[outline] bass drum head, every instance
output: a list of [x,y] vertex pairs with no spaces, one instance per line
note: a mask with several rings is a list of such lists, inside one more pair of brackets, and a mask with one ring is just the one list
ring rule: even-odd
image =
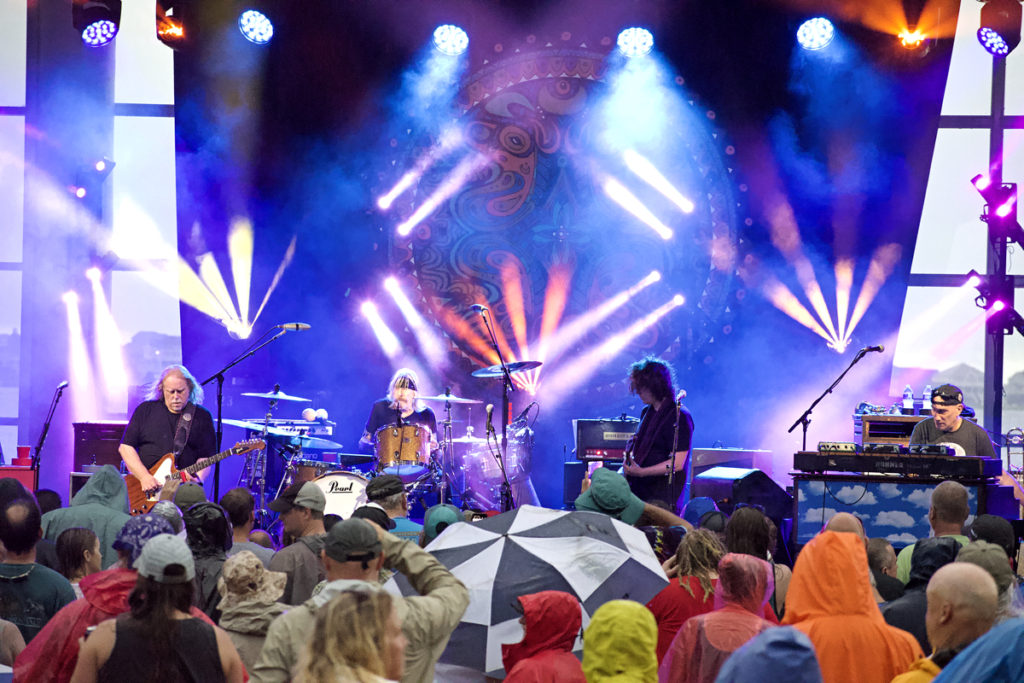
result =
[[312,481],[322,490],[326,499],[325,514],[337,514],[343,519],[350,519],[355,509],[367,503],[366,491],[367,479],[355,473],[342,471],[328,473],[316,478]]

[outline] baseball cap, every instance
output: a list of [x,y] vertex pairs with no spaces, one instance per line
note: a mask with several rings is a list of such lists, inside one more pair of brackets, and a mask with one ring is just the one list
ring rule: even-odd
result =
[[983,514],[977,516],[965,531],[965,535],[972,541],[986,541],[999,546],[1005,551],[1008,557],[1012,557],[1015,543],[1015,536],[1012,526],[1008,520],[991,514]]
[[160,583],[171,584],[185,583],[195,578],[195,569],[193,556],[185,541],[175,535],[167,534],[159,534],[145,543],[139,556],[134,565],[140,575]]
[[404,483],[398,475],[385,474],[374,478],[367,484],[366,491],[367,499],[371,501],[377,501],[399,493],[404,492]]
[[336,523],[327,534],[324,549],[325,554],[332,559],[339,562],[360,561],[367,562],[376,558],[382,552],[382,546],[376,530],[372,524],[364,519],[352,518]]
[[940,405],[955,405],[963,403],[963,393],[959,388],[951,384],[945,384],[933,389],[931,396],[931,401]]
[[395,528],[396,524],[379,504],[371,502],[359,507],[355,509],[351,517],[365,519],[374,523],[386,530],[390,530]]
[[1014,576],[1005,551],[995,544],[984,541],[974,541],[963,547],[957,555],[956,562],[970,562],[979,566],[987,571],[993,578],[1001,595],[1014,581]]
[[464,513],[453,505],[447,504],[438,504],[426,510],[424,517],[424,536],[426,541],[431,541],[435,538],[445,529],[452,524],[465,521]]
[[183,512],[195,504],[208,501],[207,500],[203,487],[196,483],[192,482],[187,482],[180,485],[174,496],[174,502]]
[[644,502],[631,491],[626,478],[608,468],[599,467],[591,474],[591,486],[576,499],[575,508],[579,510],[604,513],[631,525],[638,521],[644,509]]
[[322,513],[326,506],[326,499],[324,494],[317,484],[310,482],[295,482],[286,488],[278,498],[268,504],[268,508],[274,512],[283,513],[288,511],[295,507],[302,507]]

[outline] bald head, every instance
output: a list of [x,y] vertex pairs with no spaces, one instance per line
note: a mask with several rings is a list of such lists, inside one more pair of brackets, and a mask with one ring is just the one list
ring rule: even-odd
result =
[[968,494],[967,489],[958,482],[944,481],[934,488],[931,498],[931,506],[929,512],[929,521],[936,536],[950,534],[961,534],[964,523],[969,515]]
[[862,523],[857,517],[849,513],[841,512],[833,516],[829,521],[825,527],[824,531],[830,531],[852,533],[857,534],[866,545],[867,540]]
[[983,569],[967,562],[954,562],[944,566],[935,572],[927,586],[927,611],[925,621],[928,638],[934,652],[959,647],[968,644],[988,631],[994,623],[998,606],[998,595],[994,579]]

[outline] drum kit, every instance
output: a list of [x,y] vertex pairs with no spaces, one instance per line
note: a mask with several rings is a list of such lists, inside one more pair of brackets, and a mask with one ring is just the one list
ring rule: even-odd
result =
[[[510,485],[525,493],[518,497],[535,498],[529,479],[534,434],[523,415],[503,427],[501,441],[492,429],[489,438],[475,437],[471,426],[463,436],[453,436],[453,406],[467,407],[482,404],[480,400],[456,396],[449,391],[437,396],[416,396],[419,401],[444,404],[436,444],[430,429],[418,424],[390,425],[380,428],[373,436],[374,450],[372,454],[343,453],[343,445],[332,440],[334,423],[327,420],[326,410],[303,409],[301,420],[273,418],[278,402],[309,403],[310,399],[286,394],[277,384],[271,392],[245,392],[241,395],[269,402],[265,418],[246,420],[223,418],[223,423],[263,436],[268,448],[247,455],[237,484],[251,490],[258,506],[257,525],[268,526],[275,520],[265,505],[295,481],[312,481],[324,492],[327,503],[325,513],[349,518],[354,510],[367,502],[365,491],[370,478],[379,474],[399,475],[412,499],[436,492],[440,502],[453,502],[465,508],[498,509],[502,503],[501,491],[507,474]],[[472,375],[483,378],[505,377],[500,365],[480,369]],[[509,374],[539,367],[538,361],[506,364]],[[504,456],[499,459],[504,441]]]

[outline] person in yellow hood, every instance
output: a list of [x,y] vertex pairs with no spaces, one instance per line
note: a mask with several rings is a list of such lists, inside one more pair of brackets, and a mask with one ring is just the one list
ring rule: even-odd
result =
[[887,683],[923,654],[917,641],[911,634],[886,624],[873,597],[865,548],[861,539],[854,534],[825,530],[804,547],[797,559],[786,599],[784,625],[791,625],[805,633],[814,645],[825,683],[844,683],[850,681],[861,683]]
[[612,600],[601,606],[594,614],[584,634],[583,671],[589,683],[655,683],[658,679],[658,667],[656,655],[657,627],[653,614],[642,604],[628,600]]

